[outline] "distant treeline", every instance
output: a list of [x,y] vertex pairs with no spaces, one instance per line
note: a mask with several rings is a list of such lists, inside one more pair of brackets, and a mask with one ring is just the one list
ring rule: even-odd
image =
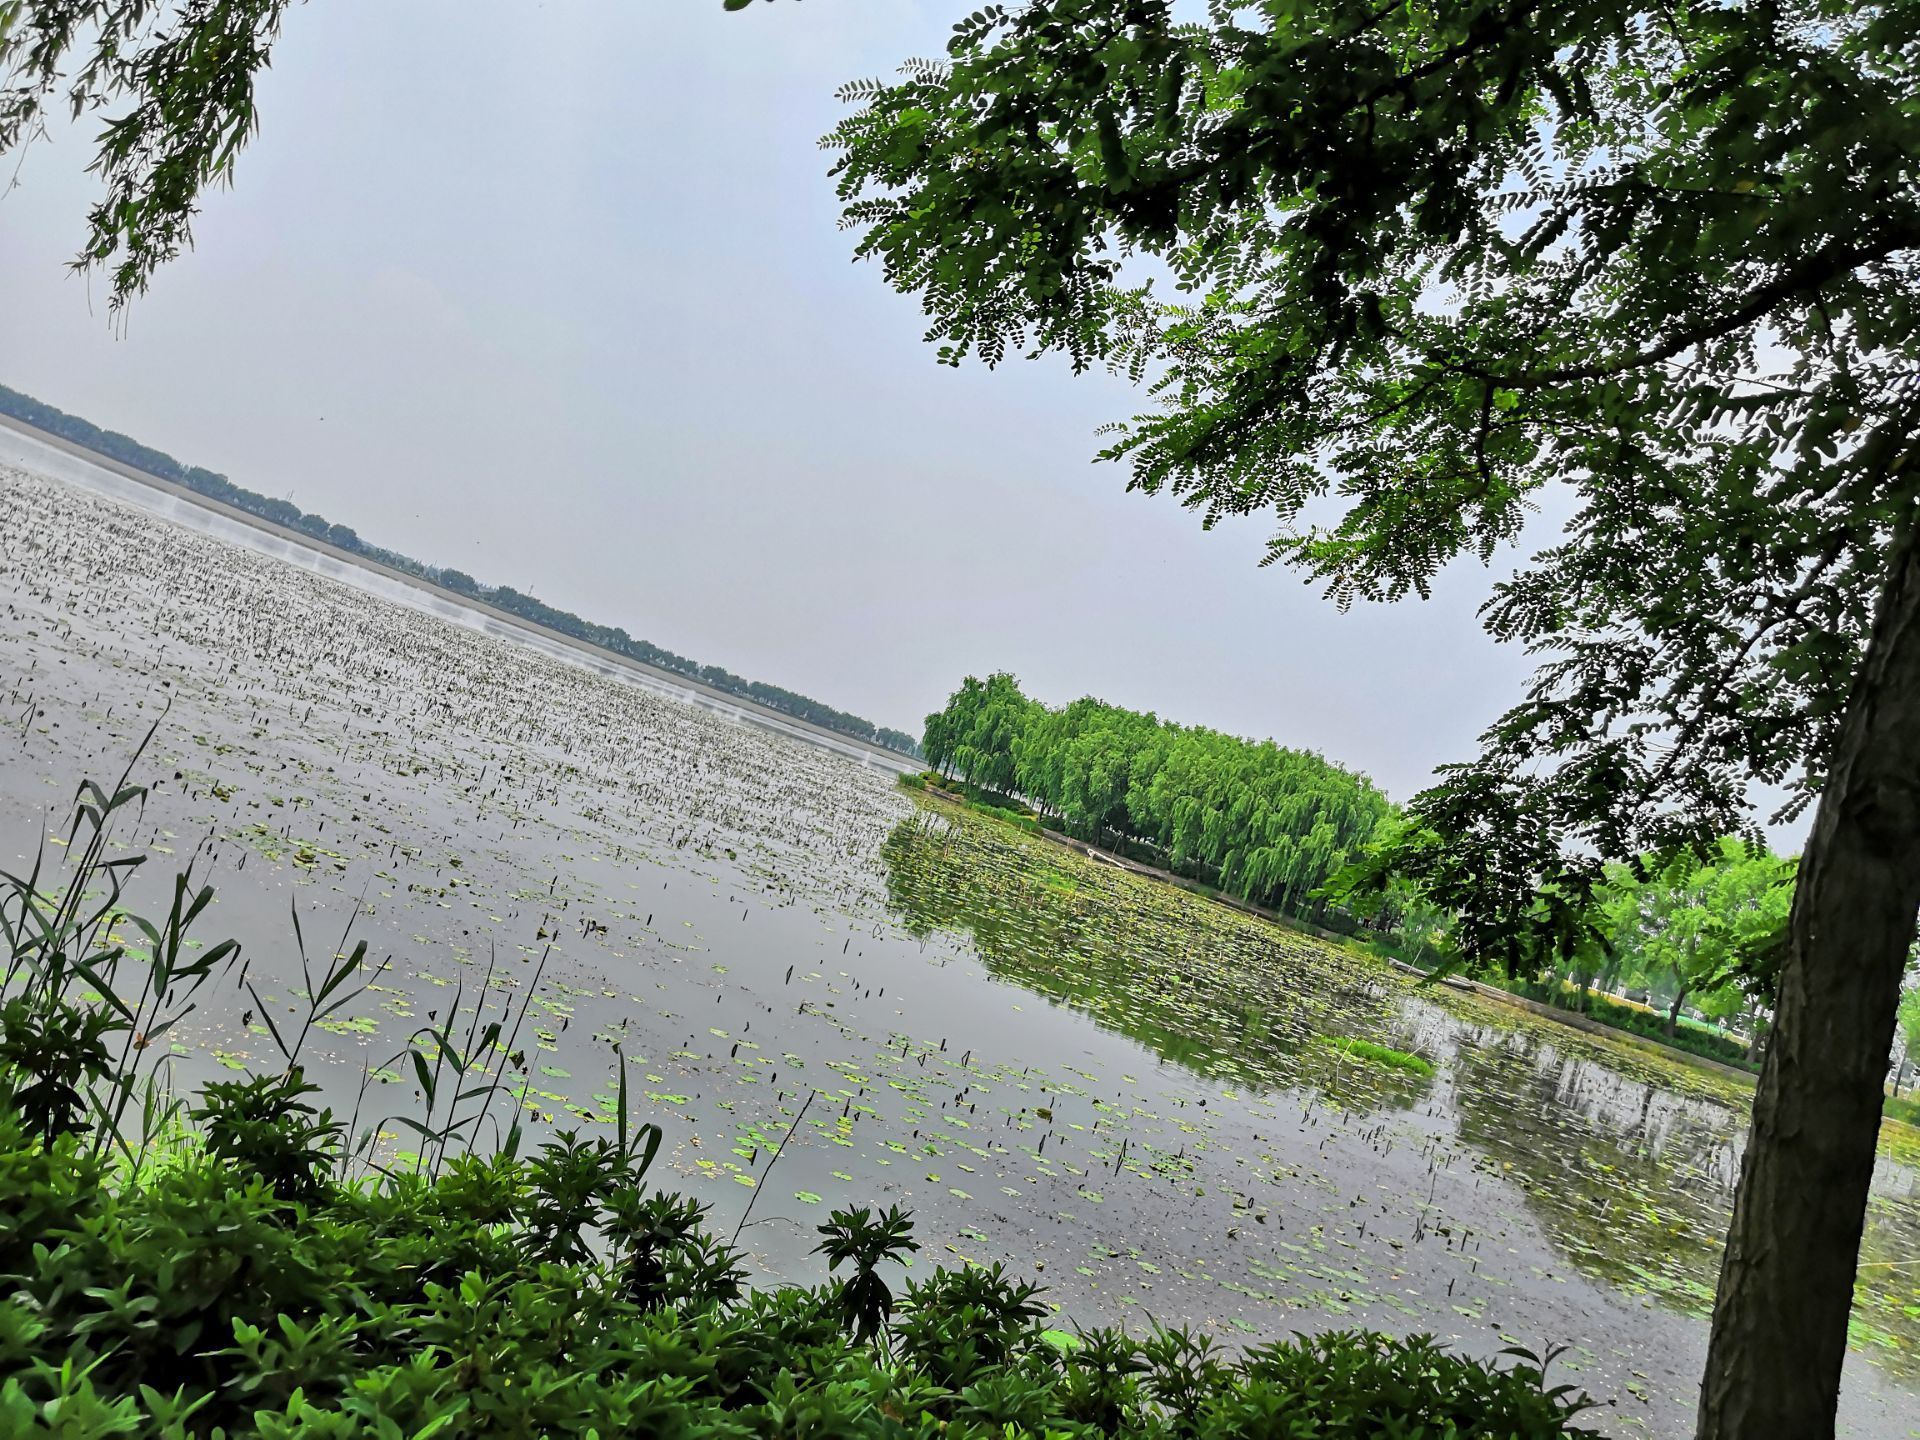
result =
[[1247,901],[1303,916],[1324,917],[1327,905],[1313,895],[1380,826],[1392,807],[1370,780],[1313,754],[1165,721],[1089,698],[1056,709],[1027,698],[1011,675],[996,674],[983,681],[969,676],[941,710],[927,717],[923,748],[928,762],[986,790],[1028,799],[1078,837],[1105,842],[1108,836],[1147,848],[1169,869],[1203,880]]
[[287,500],[272,498],[233,483],[224,476],[197,466],[183,465],[170,455],[0,385],[0,412],[115,460],[212,499],[506,611],[532,623],[654,667],[676,673],[823,728],[916,757],[921,753],[913,737],[777,686],[742,678],[718,666],[704,665],[627,634],[623,629],[598,625],[512,589],[485,585],[464,572],[432,566],[363,540],[350,526],[334,523]]

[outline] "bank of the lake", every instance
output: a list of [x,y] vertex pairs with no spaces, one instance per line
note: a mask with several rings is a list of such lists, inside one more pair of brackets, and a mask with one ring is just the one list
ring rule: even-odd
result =
[[[1010,809],[1007,804],[972,793],[963,783],[929,772],[903,774],[900,784],[1003,824],[1010,824],[1121,869],[1166,883],[1224,906],[1330,943],[1374,953],[1359,937],[1321,927],[1305,919],[1257,905],[1165,867],[1153,865],[1052,828],[1035,811]],[[1590,1034],[1603,1035],[1629,1047],[1664,1055],[1752,1086],[1758,1075],[1754,1069],[1731,1065],[1691,1048],[1610,1023],[1592,1014],[1540,1001],[1515,990],[1465,975],[1425,970],[1388,957],[1388,962],[1408,973],[1466,990]],[[1888,1097],[1891,1123],[1910,1123],[1894,1097]]]

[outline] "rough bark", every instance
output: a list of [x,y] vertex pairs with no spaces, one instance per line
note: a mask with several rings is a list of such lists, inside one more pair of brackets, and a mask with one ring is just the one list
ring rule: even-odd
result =
[[1889,553],[1889,572],[1800,868],[1774,1024],[1766,1050],[1717,1296],[1699,1418],[1698,1440],[1825,1440],[1833,1434],[1850,1309],[1900,985],[1920,903],[1920,559],[1911,530],[1904,528]]

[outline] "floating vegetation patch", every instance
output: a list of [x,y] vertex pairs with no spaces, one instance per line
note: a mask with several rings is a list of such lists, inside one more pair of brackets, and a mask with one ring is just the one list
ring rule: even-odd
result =
[[1360,1038],[1340,1036],[1321,1036],[1321,1042],[1343,1053],[1372,1063],[1422,1076],[1430,1076],[1435,1071],[1432,1063],[1418,1055],[1384,1046]]

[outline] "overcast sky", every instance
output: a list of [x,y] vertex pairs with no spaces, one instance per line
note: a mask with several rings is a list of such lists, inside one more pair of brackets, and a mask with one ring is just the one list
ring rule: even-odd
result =
[[818,138],[841,114],[834,87],[942,48],[947,25],[971,6],[951,0],[806,0],[724,15],[717,0],[570,0],[550,5],[469,0],[314,0],[292,11],[260,93],[261,135],[241,157],[235,190],[208,199],[192,252],[164,270],[117,337],[98,284],[66,274],[92,195],[84,130],[35,147],[0,207],[0,381],[351,526],[374,542],[506,584],[686,654],[912,731],[964,673],[1011,668],[1034,696],[1060,703],[1082,694],[1323,752],[1408,797],[1516,697],[1530,665],[1486,640],[1473,616],[1489,582],[1474,566],[1455,567],[1432,601],[1341,614],[1287,571],[1256,569],[1271,524],[1255,518],[1206,533],[1176,502],[1127,494],[1123,470],[1093,463],[1097,425],[1142,408],[1129,386],[1046,362],[954,371],[936,364],[915,303],[886,290],[877,266],[853,266]]

